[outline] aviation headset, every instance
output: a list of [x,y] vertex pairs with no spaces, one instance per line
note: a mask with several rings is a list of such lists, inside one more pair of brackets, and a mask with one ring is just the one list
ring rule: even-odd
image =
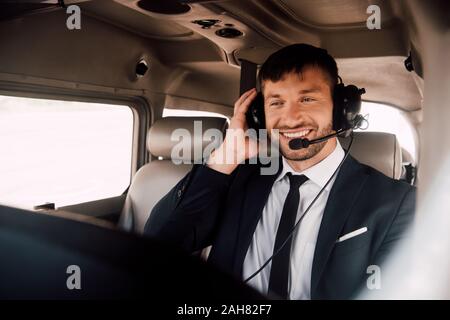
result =
[[[361,95],[365,93],[365,89],[356,87],[355,85],[344,85],[341,77],[338,75],[338,82],[335,86],[333,92],[333,130],[337,132],[343,132],[360,126],[363,117],[359,114],[361,106]],[[248,111],[246,115],[248,126],[256,130],[265,128],[264,101],[262,93],[260,91],[257,96],[249,107]],[[327,50],[320,48],[311,47],[321,55],[328,55]]]

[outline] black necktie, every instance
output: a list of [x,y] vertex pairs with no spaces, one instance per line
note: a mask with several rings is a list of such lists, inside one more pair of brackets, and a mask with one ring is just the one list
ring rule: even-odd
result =
[[[284,204],[282,213],[278,227],[274,247],[274,253],[278,250],[289,235],[295,223],[300,199],[299,187],[309,179],[303,175],[293,175],[289,172],[288,175],[290,182],[290,188]],[[271,268],[269,282],[269,293],[274,293],[284,299],[288,299],[288,283],[290,255],[292,240],[292,236],[291,236],[279,253],[273,258]]]

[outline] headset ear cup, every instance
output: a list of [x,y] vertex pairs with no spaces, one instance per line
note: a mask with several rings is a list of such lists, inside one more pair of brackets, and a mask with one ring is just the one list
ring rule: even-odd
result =
[[364,89],[360,89],[353,85],[344,86],[342,83],[336,85],[333,95],[333,101],[334,105],[333,112],[333,130],[337,131],[342,129],[345,130],[351,129],[355,127],[356,118],[360,111],[361,105],[361,95],[366,92]]
[[257,110],[256,115],[257,113],[258,123],[258,128],[256,129],[266,129],[265,117],[264,104],[264,97],[262,93],[263,92],[258,92],[257,96],[255,99],[255,103]]
[[335,86],[333,93],[333,130],[336,131],[340,130],[344,127],[345,111],[345,107],[343,99],[344,84],[340,83],[336,85]]
[[364,89],[360,89],[354,85],[350,85],[345,87],[345,114],[346,128],[350,129],[356,127],[356,120],[357,116],[360,112],[361,106],[361,96],[365,91]]

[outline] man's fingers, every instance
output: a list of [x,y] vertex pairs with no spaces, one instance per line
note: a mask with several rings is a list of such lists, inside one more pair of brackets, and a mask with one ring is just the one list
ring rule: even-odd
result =
[[237,113],[245,114],[247,111],[250,105],[253,101],[257,95],[257,91],[255,90],[239,105],[241,106],[238,106]]
[[253,88],[243,93],[236,103],[240,103],[244,100],[252,93],[257,90],[255,89],[257,88]]
[[239,99],[238,99],[234,105],[234,115],[236,115],[236,113],[240,112],[240,106],[250,97],[256,93],[256,89],[254,88],[243,93]]
[[244,115],[247,111],[250,105],[255,98],[257,94],[257,92],[258,91],[254,90],[239,103],[241,104],[237,104],[235,110],[235,115],[242,114],[240,115]]

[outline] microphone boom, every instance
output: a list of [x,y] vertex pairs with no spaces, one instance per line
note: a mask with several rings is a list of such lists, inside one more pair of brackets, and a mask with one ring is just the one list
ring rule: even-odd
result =
[[303,148],[307,148],[312,144],[319,143],[327,140],[333,137],[337,136],[346,131],[341,129],[334,133],[327,135],[323,137],[311,140],[300,138],[293,139],[289,141],[289,148],[293,150],[298,150]]

